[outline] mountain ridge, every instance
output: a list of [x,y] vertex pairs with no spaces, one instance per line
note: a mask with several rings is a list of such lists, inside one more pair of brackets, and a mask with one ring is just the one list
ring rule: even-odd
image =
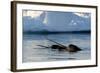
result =
[[[41,32],[39,31],[43,32],[44,31],[55,32],[53,31],[57,32],[61,32],[66,31],[64,32],[69,31],[78,31],[82,30],[83,31],[91,29],[90,26],[90,18],[85,18],[75,15],[73,11],[73,13],[71,12],[55,12],[57,13],[53,12],[45,12],[47,13],[43,13],[39,16],[35,18],[31,18],[30,16],[23,16],[23,31],[25,32],[30,31],[35,32],[36,31]],[[44,24],[44,20],[45,18],[45,22]]]
[[22,33],[29,34],[58,34],[71,33],[82,33],[80,34],[85,33],[91,33],[91,31],[89,30],[86,30],[82,31],[62,31],[64,32],[60,31],[62,32],[58,31],[60,32],[56,31],[30,31],[24,32]]

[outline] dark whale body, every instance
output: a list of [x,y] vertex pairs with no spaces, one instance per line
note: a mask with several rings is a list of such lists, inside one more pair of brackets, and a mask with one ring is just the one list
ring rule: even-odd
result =
[[66,50],[68,48],[65,46],[57,45],[53,45],[49,48],[56,49],[58,49],[60,51]]
[[51,48],[54,49],[64,49],[68,47],[56,45],[52,45]]
[[78,46],[71,44],[69,44],[67,48],[67,46],[56,45],[52,45],[48,47],[47,46],[39,45],[37,46],[45,47],[45,48],[58,49],[59,51],[63,51],[74,52],[80,51],[83,50],[78,47]]
[[68,51],[71,52],[75,52],[83,50],[78,47],[78,46],[71,44],[68,46]]
[[71,44],[68,45],[68,47],[64,45],[50,39],[48,39],[48,40],[57,44],[58,45],[52,45],[48,47],[49,46],[37,45],[39,46],[47,48],[56,49],[58,49],[60,51],[65,50],[63,51],[74,52],[81,51],[81,50],[78,46]]
[[68,47],[64,46],[56,45],[52,45],[51,47],[52,49],[65,50],[69,52],[74,52],[81,51],[81,50],[78,46],[71,44],[70,43]]

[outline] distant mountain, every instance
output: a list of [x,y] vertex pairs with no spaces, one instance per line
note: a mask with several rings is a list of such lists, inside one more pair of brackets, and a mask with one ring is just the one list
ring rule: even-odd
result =
[[62,34],[66,33],[73,34],[71,33],[79,34],[83,33],[81,34],[90,34],[92,32],[89,30],[85,30],[83,31],[64,31],[66,32],[60,31],[62,32],[56,31],[26,31],[22,33],[29,34]]
[[30,31],[33,32],[47,31],[48,32],[59,32],[74,31],[83,31],[90,30],[91,25],[89,24],[91,24],[91,20],[90,17],[86,17],[88,18],[82,16],[82,17],[75,14],[76,13],[70,12],[56,12],[51,11],[47,12],[44,12],[39,16],[35,18],[33,18],[29,16],[23,16],[23,28],[24,32]]

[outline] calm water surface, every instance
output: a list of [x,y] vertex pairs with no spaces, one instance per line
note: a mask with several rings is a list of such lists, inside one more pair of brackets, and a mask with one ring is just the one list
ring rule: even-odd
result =
[[[23,58],[22,61],[25,62],[36,62],[51,61],[56,61],[71,60],[84,60],[89,59],[91,58],[91,54],[90,50],[91,52],[90,41],[91,43],[90,38],[90,34],[71,34],[65,33],[67,34],[44,34],[46,35],[38,34],[24,34],[23,37],[23,42],[22,57]],[[49,48],[44,48],[37,45],[39,45],[50,46],[54,44],[55,44],[55,43],[48,40],[45,38],[48,38],[60,43],[66,46],[70,45],[68,44],[72,44],[76,45],[82,49],[83,50],[75,53],[70,53],[66,51],[60,51],[56,49],[56,50]]]

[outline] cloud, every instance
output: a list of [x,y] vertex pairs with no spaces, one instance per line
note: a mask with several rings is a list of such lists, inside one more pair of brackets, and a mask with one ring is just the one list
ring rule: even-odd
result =
[[32,11],[28,10],[24,10],[23,12],[23,16],[30,16],[31,18],[35,18],[39,16],[44,12],[42,11],[34,11],[30,10]]
[[91,14],[87,13],[75,12],[74,14],[81,17],[85,18],[89,18],[91,16],[89,15]]

